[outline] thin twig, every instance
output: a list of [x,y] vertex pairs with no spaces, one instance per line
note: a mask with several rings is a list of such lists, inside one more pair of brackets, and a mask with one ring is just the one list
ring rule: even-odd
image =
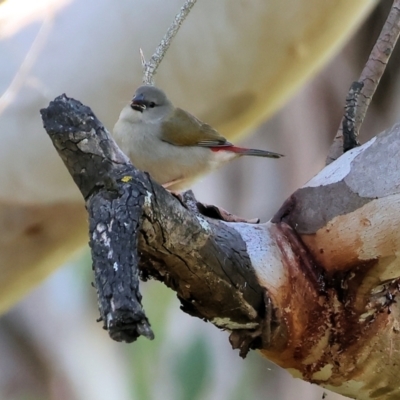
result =
[[175,17],[174,21],[168,29],[152,57],[148,62],[145,61],[142,50],[141,54],[143,69],[143,83],[147,85],[154,85],[154,77],[156,73],[157,69],[165,55],[173,39],[179,30],[181,25],[188,15],[191,9],[195,4],[197,0],[186,0],[179,12]]
[[146,62],[144,54],[142,48],[140,48],[139,51],[140,51],[140,55],[142,67],[145,72],[146,65]]
[[[352,83],[346,102],[345,112],[338,131],[329,152],[326,163],[328,164],[337,159],[344,152],[354,147],[358,144],[357,138],[368,108],[398,39],[400,32],[400,0],[394,0],[391,9],[377,41],[372,50],[368,60],[360,76],[359,80]],[[360,90],[354,91],[354,84],[361,86]],[[342,128],[352,127],[348,130]],[[346,135],[345,139],[342,135]]]

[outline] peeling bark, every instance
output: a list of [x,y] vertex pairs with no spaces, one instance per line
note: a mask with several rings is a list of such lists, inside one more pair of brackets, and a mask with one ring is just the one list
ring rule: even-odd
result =
[[317,266],[323,270],[326,293],[322,300],[325,307],[316,326],[307,327],[303,336],[308,339],[300,345],[303,351],[310,337],[315,339],[307,356],[300,359],[300,363],[294,367],[282,361],[279,354],[271,357],[284,368],[291,368],[294,374],[345,395],[359,399],[397,399],[400,395],[398,380],[393,372],[399,366],[399,309],[396,299],[399,292],[400,272],[398,254],[400,243],[400,233],[398,228],[400,221],[400,125],[396,125],[365,144],[346,153],[291,196],[273,219],[275,223],[284,221],[295,228]]
[[263,354],[296,376],[348,396],[360,399],[396,399],[400,397],[397,373],[400,364],[399,339],[399,307],[396,302],[400,281],[398,256],[400,247],[400,124],[361,146],[347,152],[290,197],[271,221],[264,224],[248,223],[222,210],[197,204],[195,199],[187,194],[178,199],[151,180],[148,175],[135,169],[121,152],[90,110],[74,100],[59,96],[42,114],[45,126],[56,148],[83,194],[89,214],[90,236],[100,311],[105,327],[116,340],[133,341],[141,334],[151,338],[152,332],[140,303],[137,277],[158,279],[177,292],[184,311],[231,332],[230,341],[243,357],[252,349],[260,349]]

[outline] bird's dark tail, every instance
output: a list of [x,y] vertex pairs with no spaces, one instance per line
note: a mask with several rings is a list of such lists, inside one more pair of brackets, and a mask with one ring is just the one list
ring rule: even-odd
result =
[[238,154],[238,155],[249,156],[267,157],[270,158],[279,158],[284,156],[284,155],[277,153],[256,149],[251,149],[243,148],[235,146],[231,146],[227,147],[224,147],[226,148],[221,147],[220,150],[226,150],[231,151]]

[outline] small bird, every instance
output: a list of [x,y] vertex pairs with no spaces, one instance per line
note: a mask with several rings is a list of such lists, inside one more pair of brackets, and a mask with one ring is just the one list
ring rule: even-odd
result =
[[253,156],[278,158],[283,155],[267,151],[243,148],[235,146],[229,142],[208,124],[202,122],[188,112],[174,106],[161,89],[153,86],[141,86],[136,91],[131,103],[124,107],[114,128],[113,133],[114,138],[120,147],[130,159],[135,167],[150,174],[155,181],[172,191],[179,191],[189,188],[196,179],[233,159],[243,156]]

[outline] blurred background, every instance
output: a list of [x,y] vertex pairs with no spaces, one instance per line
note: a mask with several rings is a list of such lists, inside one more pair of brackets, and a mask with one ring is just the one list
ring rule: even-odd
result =
[[[342,397],[296,379],[253,352],[243,361],[230,347],[227,333],[181,312],[175,295],[156,281],[142,284],[144,306],[156,336],[152,342],[142,338],[130,345],[112,342],[96,320],[98,314],[87,240],[87,226],[83,201],[41,126],[39,110],[56,96],[64,92],[90,106],[107,128],[112,129],[120,111],[141,81],[139,46],[149,58],[181,5],[182,1],[90,0],[8,0],[0,2],[0,310],[0,400],[162,400],[323,399],[336,400]],[[357,79],[388,13],[392,1],[355,0],[351,1],[289,0],[252,0],[235,2],[203,0],[195,6],[172,45],[156,76],[156,84],[166,90],[175,103],[215,126],[226,136],[247,146],[285,153],[283,160],[244,159],[233,162],[199,182],[193,190],[200,201],[217,204],[240,216],[267,221],[290,194],[323,168],[326,155],[339,124],[348,87]],[[399,109],[399,52],[395,50],[362,129],[362,141],[395,124]]]

